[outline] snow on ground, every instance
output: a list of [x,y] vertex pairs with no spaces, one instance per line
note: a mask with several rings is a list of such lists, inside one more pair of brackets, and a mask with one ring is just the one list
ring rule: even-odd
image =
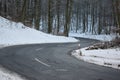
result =
[[23,25],[22,23],[18,23],[10,21],[2,17],[0,17],[0,45],[13,45],[24,44],[28,44],[43,43],[62,43],[67,42],[65,43],[70,42],[77,42],[77,40],[71,37],[67,38],[68,37],[59,36],[55,36],[41,32],[42,31],[38,31],[34,29],[32,29]]
[[[38,31],[34,29],[32,29],[23,25],[24,24],[20,23],[13,22],[2,17],[0,17],[0,48],[2,48],[8,46],[14,45],[27,44],[33,44],[48,43],[66,43],[71,42],[75,42],[79,41],[71,37],[67,38],[68,37],[59,36],[55,36],[41,32],[42,31]],[[9,73],[7,72],[3,72],[6,70],[2,70],[0,67],[0,80],[24,80],[18,76],[19,75]]]
[[23,78],[17,74],[14,73],[6,70],[4,68],[0,68],[0,80],[25,80],[27,79]]
[[0,45],[0,49],[4,47],[4,45]]
[[[0,80],[28,80],[15,73],[7,70],[4,68],[0,66]],[[8,45],[0,45],[0,49],[6,47]]]
[[84,48],[82,49],[76,50],[72,52],[72,55],[81,60],[92,63],[104,66],[112,67],[113,68],[120,69],[120,48],[109,49],[101,50],[103,49],[95,50],[86,50],[86,48]]
[[[112,67],[113,68],[120,69],[120,48],[108,49],[101,50],[103,49],[95,50],[86,50],[86,48],[81,48],[83,49],[76,50],[72,52],[72,55],[79,59],[87,62],[96,64],[104,66]],[[85,33],[79,34],[81,33],[72,33],[72,31],[69,35],[69,36],[76,37],[88,38],[92,39],[96,39],[102,41],[110,41],[114,39],[115,39],[116,36],[114,35],[93,35]]]
[[[11,45],[28,44],[45,43],[56,43],[73,42],[77,42],[77,40],[73,38],[69,37],[69,38],[61,36],[55,36],[38,31],[25,26],[21,23],[16,23],[3,18],[4,17],[0,17],[0,48]],[[88,50],[88,51],[83,48],[84,49],[74,51],[72,54],[74,56],[81,60],[87,61],[88,62],[97,64],[105,66],[107,66],[115,68],[120,69],[120,50],[119,48],[115,49],[99,50]],[[69,35],[73,37],[80,37],[87,38],[96,39],[104,41],[109,41],[116,37],[113,35],[91,35],[71,33]],[[13,74],[6,71],[1,68],[0,69],[0,79],[3,80],[24,80],[21,78],[17,74]],[[80,56],[80,52],[82,52],[82,56]]]
[[69,36],[74,37],[79,37],[86,38],[99,40],[104,41],[110,41],[116,37],[113,33],[113,35],[95,35],[83,33],[82,34],[78,33],[69,33]]

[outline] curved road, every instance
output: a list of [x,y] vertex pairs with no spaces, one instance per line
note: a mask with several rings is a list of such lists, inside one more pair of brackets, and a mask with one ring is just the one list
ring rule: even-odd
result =
[[[78,43],[73,43],[59,44],[55,43],[57,44],[45,44],[27,45],[15,46],[9,47],[2,49],[0,49],[0,65],[23,76],[24,77],[25,77],[29,80],[120,80],[120,70],[112,69],[113,68],[108,68],[92,64],[81,61],[79,61],[76,59],[70,56],[70,51],[74,49],[78,48]],[[84,47],[97,42],[98,41],[93,40],[80,38],[80,41],[81,47]]]

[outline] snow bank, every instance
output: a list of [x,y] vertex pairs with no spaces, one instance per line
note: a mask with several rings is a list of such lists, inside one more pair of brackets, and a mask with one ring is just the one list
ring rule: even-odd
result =
[[38,31],[34,29],[32,29],[23,25],[22,23],[18,23],[10,21],[2,17],[0,17],[0,44],[3,45],[12,45],[25,44],[29,44],[44,43],[62,43],[67,42],[65,43],[70,42],[77,42],[77,40],[73,38],[69,37],[70,38],[61,36],[55,36],[41,32],[42,31]]
[[[113,68],[120,69],[120,48],[112,49],[107,49],[101,50],[103,49],[95,50],[86,50],[86,48],[84,48],[82,49],[76,50],[72,52],[72,55],[79,59],[87,62],[96,64],[104,66],[112,67]],[[114,39],[115,39],[116,35],[112,34],[114,35],[93,35],[88,33],[84,33],[80,34],[81,33],[75,33],[71,32],[70,34],[69,32],[69,36],[76,37],[86,38],[99,40],[102,41],[110,41]]]
[[82,34],[78,33],[69,33],[69,36],[74,37],[79,37],[86,38],[99,40],[104,41],[110,41],[114,39],[115,39],[116,35],[112,34],[114,35],[95,35],[83,33]]
[[18,75],[9,71],[4,70],[6,69],[0,68],[0,80],[27,80],[25,79],[24,79]]
[[75,50],[72,54],[72,55],[81,60],[85,60],[84,61],[96,64],[104,66],[112,67],[113,68],[120,69],[120,48],[112,49],[98,50],[86,50],[86,48],[84,48],[80,50]]

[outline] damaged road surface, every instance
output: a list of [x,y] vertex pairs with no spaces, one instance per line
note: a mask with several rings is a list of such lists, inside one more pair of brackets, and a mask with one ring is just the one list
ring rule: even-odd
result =
[[[43,44],[27,45],[13,46],[0,49],[0,65],[1,65],[6,68],[19,74],[24,77],[25,77],[29,80],[120,80],[120,70],[104,67],[96,65],[81,61],[78,60],[73,57],[70,56],[70,52],[74,49],[78,48],[78,44],[80,43],[72,43],[60,44],[54,43],[56,44]],[[81,47],[85,47],[91,44],[93,44],[97,42],[98,41],[93,40],[80,38],[80,41]]]

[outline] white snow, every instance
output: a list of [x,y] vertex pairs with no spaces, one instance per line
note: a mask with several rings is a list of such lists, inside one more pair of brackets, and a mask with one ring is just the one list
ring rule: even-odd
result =
[[[57,36],[55,36],[41,32],[42,31],[38,31],[36,30],[25,26],[21,23],[19,23],[13,22],[2,17],[0,17],[0,48],[2,48],[8,46],[14,45],[27,44],[33,44],[48,43],[66,43],[71,42],[75,42],[79,41],[71,37],[67,38],[69,37]],[[8,73],[9,72],[4,72],[5,70],[3,71],[0,67],[0,80],[24,80],[21,78],[16,74]]]
[[72,54],[72,55],[81,60],[92,63],[104,66],[112,67],[113,68],[120,69],[120,48],[113,49],[109,49],[101,50],[103,49],[95,50],[86,50],[86,48],[82,48],[84,49],[75,50]]
[[74,37],[80,37],[85,38],[94,39],[102,41],[110,41],[116,37],[116,35],[114,34],[108,35],[102,34],[104,35],[94,35],[87,33],[81,33],[83,34],[77,33],[71,33],[73,32],[69,33],[69,36]]
[[45,43],[66,43],[71,42],[75,42],[79,41],[71,37],[55,36],[41,32],[42,31],[38,31],[36,30],[25,26],[21,23],[19,23],[13,22],[2,17],[0,17],[0,45],[11,45],[26,44],[30,44]]
[[5,68],[1,68],[0,66],[0,80],[25,80],[27,79],[23,78],[17,74],[4,69]]
[[[109,49],[105,49],[101,50],[103,49],[95,50],[86,50],[86,48],[81,48],[83,49],[76,50],[72,52],[72,55],[79,59],[87,62],[96,64],[100,65],[114,68],[119,69],[120,69],[120,48]],[[102,41],[110,41],[114,39],[115,39],[116,35],[115,34],[107,35],[102,34],[104,35],[93,35],[89,33],[80,33],[82,34],[78,33],[71,32],[70,34],[69,32],[69,36],[76,37],[86,38],[99,40]]]
[[[71,42],[75,42],[79,41],[73,38],[72,37],[81,37],[86,38],[95,39],[103,41],[109,41],[116,37],[114,36],[116,35],[93,35],[87,34],[71,33],[69,35],[70,36],[69,38],[61,36],[55,36],[41,32],[31,28],[25,26],[21,23],[19,23],[13,22],[2,17],[0,17],[0,48],[7,46],[13,45],[26,44],[33,44],[50,43],[64,43]],[[84,50],[87,48],[83,48],[83,49],[76,50],[71,54],[81,60],[87,61],[88,62],[105,66],[107,66],[115,68],[120,69],[120,50],[119,48],[115,49],[98,50]],[[3,80],[24,80],[21,77],[16,74],[13,74],[6,71],[1,68],[0,69],[0,79]],[[82,52],[82,56],[81,57],[80,52]]]

